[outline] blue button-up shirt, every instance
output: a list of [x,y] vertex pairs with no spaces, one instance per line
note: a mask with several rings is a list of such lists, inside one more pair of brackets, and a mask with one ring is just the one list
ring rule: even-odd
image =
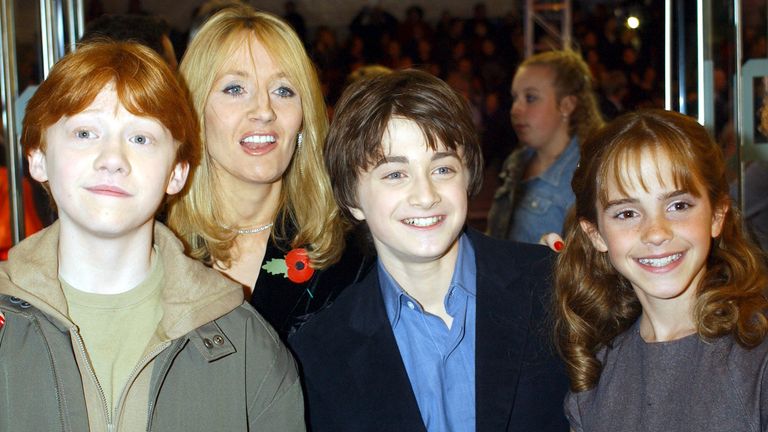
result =
[[416,300],[409,296],[389,274],[379,260],[378,267],[380,286],[387,314],[424,423],[428,431],[475,431],[475,333],[476,311],[476,267],[474,250],[465,233],[459,237],[459,251],[449,289],[444,300],[446,311],[453,319],[450,330],[441,318],[425,312]]
[[[513,216],[510,238],[521,242],[538,243],[542,235],[551,232],[562,233],[566,212],[576,200],[570,184],[579,160],[579,145],[575,136],[564,151],[548,169],[538,176],[525,180],[520,186]],[[525,165],[533,157],[534,153],[533,149],[529,149],[524,156]]]

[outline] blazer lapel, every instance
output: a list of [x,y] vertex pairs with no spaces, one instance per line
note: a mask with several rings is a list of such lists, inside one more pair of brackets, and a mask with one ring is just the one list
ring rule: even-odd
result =
[[426,432],[416,400],[392,330],[385,309],[378,282],[378,271],[372,268],[362,285],[358,304],[350,322],[354,335],[349,345],[350,349],[348,364],[355,377],[357,388],[361,389],[359,407],[368,412],[369,424],[380,430],[422,431]]
[[512,408],[515,402],[516,390],[530,322],[531,306],[530,288],[512,289],[523,281],[522,272],[514,263],[514,257],[510,258],[508,254],[497,255],[493,242],[476,232],[469,231],[475,250],[477,262],[477,311],[476,334],[476,423],[478,432],[507,430]]

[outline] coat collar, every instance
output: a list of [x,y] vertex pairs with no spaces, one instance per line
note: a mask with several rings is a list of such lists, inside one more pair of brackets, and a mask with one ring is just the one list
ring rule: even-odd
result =
[[470,238],[475,246],[477,261],[477,284],[478,288],[476,342],[476,414],[478,431],[505,430],[511,415],[524,351],[529,331],[531,311],[531,294],[525,283],[521,284],[522,270],[514,261],[516,257],[503,250],[509,243],[489,238],[474,230],[470,230]]
[[[162,297],[163,316],[158,326],[157,337],[161,340],[175,339],[208,322],[223,316],[243,302],[243,291],[239,285],[224,278],[215,270],[206,267],[197,261],[185,256],[182,244],[167,227],[156,221],[154,231],[154,243],[157,247],[165,272]],[[67,303],[58,279],[58,242],[60,227],[58,222],[25,240],[10,250],[8,260],[0,265],[0,293],[22,298],[48,315],[54,318],[53,322],[63,330],[74,326],[67,316],[68,312]]]

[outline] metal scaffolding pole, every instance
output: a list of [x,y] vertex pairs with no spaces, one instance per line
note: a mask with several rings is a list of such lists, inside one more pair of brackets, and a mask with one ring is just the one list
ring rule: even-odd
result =
[[0,0],[0,15],[4,29],[1,38],[3,56],[0,61],[2,68],[2,81],[0,85],[0,100],[2,100],[2,117],[7,164],[10,207],[10,216],[12,240],[16,244],[23,238],[24,228],[22,193],[22,155],[18,145],[15,114],[18,81],[17,64],[15,45],[15,27],[14,0]]
[[[2,75],[0,82],[0,99],[2,111],[2,122],[7,164],[11,231],[13,243],[17,243],[25,236],[22,178],[23,180],[23,156],[18,139],[21,132],[17,126],[18,75],[16,49],[16,36],[14,0],[0,0],[0,23],[3,30],[0,35],[3,55],[0,59],[0,68]],[[65,54],[66,46],[74,46],[76,41],[82,34],[84,26],[84,9],[82,0],[39,0],[39,11],[41,35],[42,71],[44,80],[53,65]]]
[[570,49],[572,46],[572,13],[571,0],[526,0],[525,7],[524,35],[525,43],[525,57],[531,56],[536,51],[535,30],[537,25],[541,28],[549,35],[559,41],[562,49]]

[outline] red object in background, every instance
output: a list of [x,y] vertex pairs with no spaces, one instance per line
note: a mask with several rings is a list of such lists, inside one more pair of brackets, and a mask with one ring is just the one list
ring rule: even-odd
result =
[[[13,245],[11,229],[11,213],[8,183],[8,173],[6,167],[0,167],[0,260],[6,260],[8,251]],[[23,178],[22,185],[23,192],[22,196],[24,208],[24,214],[25,236],[29,236],[42,229],[42,224],[35,209],[32,187],[27,178]]]
[[287,270],[287,275],[290,280],[295,283],[302,283],[308,281],[312,276],[315,270],[310,267],[309,259],[305,248],[298,248],[290,251],[286,254],[285,259]]
[[2,328],[3,327],[5,323],[5,319],[2,313],[0,313],[0,328]]
[[564,245],[564,243],[563,242],[558,240],[554,244],[554,249],[558,252],[559,252],[563,249]]

